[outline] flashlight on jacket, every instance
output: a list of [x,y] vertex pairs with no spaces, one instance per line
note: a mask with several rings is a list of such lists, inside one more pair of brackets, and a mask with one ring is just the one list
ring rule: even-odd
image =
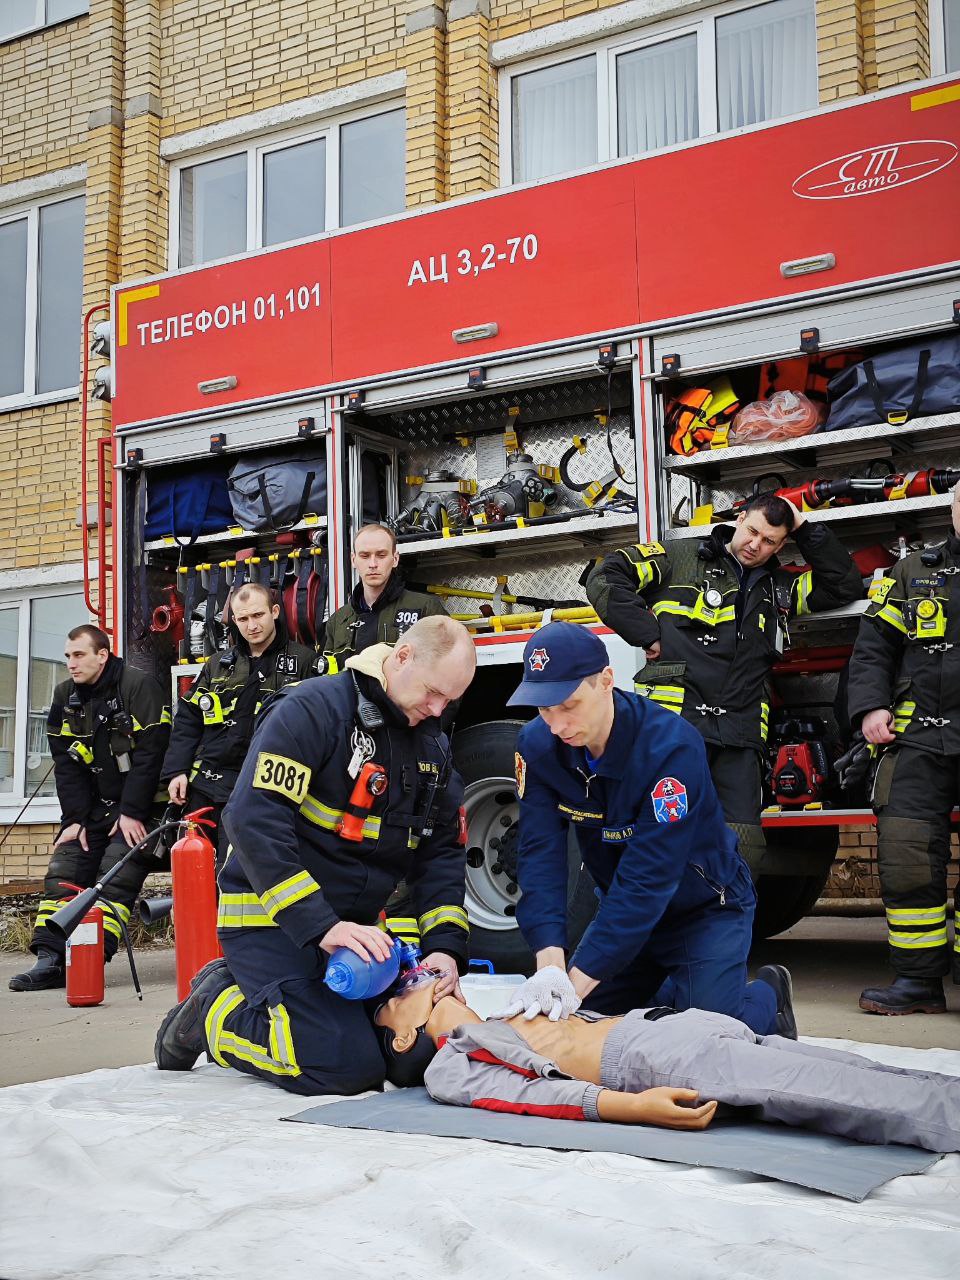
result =
[[342,838],[354,842],[360,842],[363,838],[364,823],[375,799],[386,792],[388,784],[388,776],[383,766],[368,761],[362,767],[358,775],[343,815],[336,827],[336,834]]

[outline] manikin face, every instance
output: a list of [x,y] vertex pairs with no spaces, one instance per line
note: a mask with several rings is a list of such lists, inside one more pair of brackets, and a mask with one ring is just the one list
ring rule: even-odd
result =
[[419,983],[392,997],[377,1012],[375,1019],[377,1025],[391,1029],[394,1033],[393,1047],[395,1052],[402,1053],[413,1047],[419,1030],[424,1027],[434,1041],[461,1025],[480,1021],[479,1016],[452,996],[444,996],[434,1005],[436,979]]
[[355,542],[351,560],[366,594],[377,596],[384,588],[393,570],[399,563],[399,552],[393,547],[391,538],[385,530],[371,529],[358,534]]
[[608,667],[595,676],[584,679],[571,696],[561,703],[551,707],[540,707],[539,713],[554,735],[570,746],[583,747],[597,741],[608,722],[614,677],[612,668]]
[[738,516],[733,537],[728,545],[728,552],[745,568],[750,569],[762,566],[781,549],[788,537],[788,530],[782,526],[771,525],[760,511],[752,511]]
[[400,640],[384,668],[387,684],[387,694],[397,707],[406,715],[409,725],[414,726],[427,718],[440,716],[450,703],[462,697],[473,676],[475,665],[472,659],[472,649],[465,653],[460,646],[456,646],[441,658],[432,662],[418,658],[414,643]]
[[279,604],[271,605],[267,597],[260,590],[241,597],[232,610],[232,619],[241,634],[254,652],[263,651],[271,645],[276,635],[276,620],[279,616]]
[[93,684],[98,680],[109,658],[109,650],[96,650],[90,637],[82,633],[76,640],[66,640],[64,654],[67,667],[70,676],[77,685]]

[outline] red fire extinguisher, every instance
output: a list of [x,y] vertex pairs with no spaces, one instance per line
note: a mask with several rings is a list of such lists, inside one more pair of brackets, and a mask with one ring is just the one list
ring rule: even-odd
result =
[[171,849],[172,886],[177,987],[178,1000],[183,1000],[189,993],[191,980],[206,963],[222,955],[217,935],[217,902],[214,847],[203,831],[201,826],[214,826],[202,815],[211,812],[210,807],[185,815],[186,831]]
[[66,941],[66,997],[69,1007],[99,1006],[104,1000],[104,942],[103,911],[94,905],[86,913]]

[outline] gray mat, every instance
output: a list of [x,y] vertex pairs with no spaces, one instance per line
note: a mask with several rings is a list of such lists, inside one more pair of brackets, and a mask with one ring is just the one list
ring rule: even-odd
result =
[[730,1120],[717,1121],[704,1132],[680,1132],[655,1128],[510,1115],[442,1105],[432,1101],[422,1087],[315,1106],[285,1119],[305,1123],[397,1133],[473,1139],[567,1151],[602,1151],[755,1174],[831,1193],[849,1200],[862,1201],[870,1192],[896,1176],[924,1172],[940,1159],[939,1155],[903,1145],[871,1146],[844,1139],[776,1125]]

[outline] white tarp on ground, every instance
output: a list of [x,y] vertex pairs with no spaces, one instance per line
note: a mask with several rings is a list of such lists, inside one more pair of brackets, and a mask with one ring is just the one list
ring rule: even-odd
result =
[[[897,1178],[857,1205],[824,1194],[744,1175],[614,1155],[542,1151],[469,1141],[411,1137],[283,1123],[280,1119],[313,1104],[271,1086],[210,1065],[188,1074],[164,1074],[147,1065],[0,1089],[0,1277],[6,1280],[115,1280],[200,1277],[248,1280],[331,1280],[469,1277],[484,1280],[579,1280],[594,1276],[680,1280],[707,1276],[793,1280],[900,1278],[942,1280],[960,1267],[960,1155],[948,1155],[924,1175]],[[960,1053],[824,1042],[899,1064],[960,1076]]]

